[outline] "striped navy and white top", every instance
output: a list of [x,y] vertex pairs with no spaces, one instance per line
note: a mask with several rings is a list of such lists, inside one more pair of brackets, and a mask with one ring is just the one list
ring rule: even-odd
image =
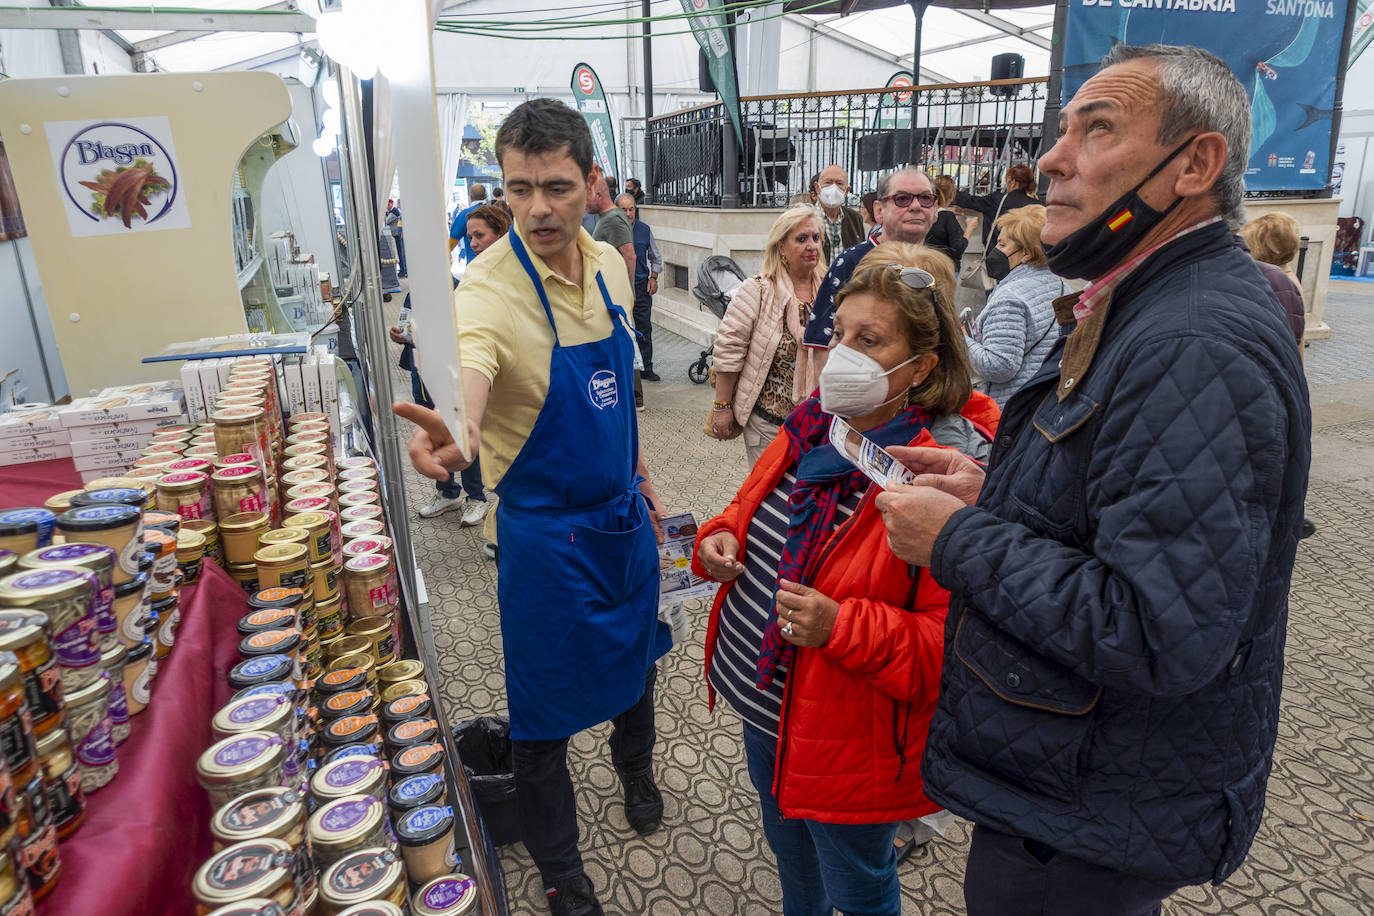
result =
[[[763,690],[756,686],[757,666],[765,628],[775,600],[779,564],[788,529],[788,500],[797,479],[790,469],[762,503],[750,523],[744,560],[745,568],[721,606],[717,637],[709,677],[710,684],[746,722],[771,734],[778,733],[786,673],[785,668],[779,668],[769,688]],[[862,498],[862,490],[842,500],[837,508],[835,527],[841,525],[852,515]]]

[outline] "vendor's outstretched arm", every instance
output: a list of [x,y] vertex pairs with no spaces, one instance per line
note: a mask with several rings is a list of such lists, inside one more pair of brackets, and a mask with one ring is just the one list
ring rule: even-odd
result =
[[413,465],[419,473],[436,480],[447,480],[451,473],[464,470],[476,460],[480,444],[480,428],[490,390],[490,381],[481,371],[463,367],[461,377],[470,455],[465,455],[454,440],[442,418],[436,411],[410,403],[395,403],[392,411],[398,416],[415,424],[417,428],[410,438],[408,449]]

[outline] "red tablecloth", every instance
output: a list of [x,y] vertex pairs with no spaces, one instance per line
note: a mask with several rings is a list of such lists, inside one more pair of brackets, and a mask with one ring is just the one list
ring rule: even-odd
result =
[[[133,718],[131,737],[118,747],[119,773],[113,782],[90,796],[85,823],[58,847],[63,869],[59,887],[37,907],[39,916],[184,916],[195,911],[190,886],[195,870],[210,854],[209,820],[212,813],[206,794],[196,781],[197,756],[211,743],[211,717],[231,696],[226,673],[238,661],[236,623],[247,610],[244,593],[215,563],[206,563],[199,583],[183,589],[180,604],[182,618],[173,653],[161,662],[148,709]],[[39,506],[53,493],[80,487],[80,478],[69,459],[0,469],[0,507]]]

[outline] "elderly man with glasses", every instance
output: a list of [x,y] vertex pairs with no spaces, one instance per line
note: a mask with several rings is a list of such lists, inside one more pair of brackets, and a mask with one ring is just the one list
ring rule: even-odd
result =
[[[937,206],[934,184],[925,172],[915,167],[905,167],[881,177],[876,187],[875,218],[882,229],[881,240],[922,244],[936,218]],[[832,263],[817,294],[803,338],[803,344],[818,351],[812,357],[808,391],[816,387],[832,340],[836,296],[850,278],[859,263],[878,243],[871,236],[844,250]]]

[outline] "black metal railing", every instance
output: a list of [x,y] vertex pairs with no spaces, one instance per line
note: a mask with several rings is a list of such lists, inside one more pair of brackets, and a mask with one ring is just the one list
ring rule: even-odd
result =
[[[735,182],[742,207],[778,207],[809,191],[812,176],[830,164],[843,166],[856,193],[872,190],[880,174],[915,161],[933,174],[951,174],[960,187],[980,191],[1001,186],[1001,173],[1012,163],[1033,161],[1040,152],[1048,80],[1039,78],[975,83],[742,98],[741,115],[745,137],[736,176],[722,174],[725,108],[718,102],[654,118],[649,127],[649,153],[653,164],[651,198],[655,204],[720,207],[729,182]],[[917,93],[913,130],[911,93]]]

